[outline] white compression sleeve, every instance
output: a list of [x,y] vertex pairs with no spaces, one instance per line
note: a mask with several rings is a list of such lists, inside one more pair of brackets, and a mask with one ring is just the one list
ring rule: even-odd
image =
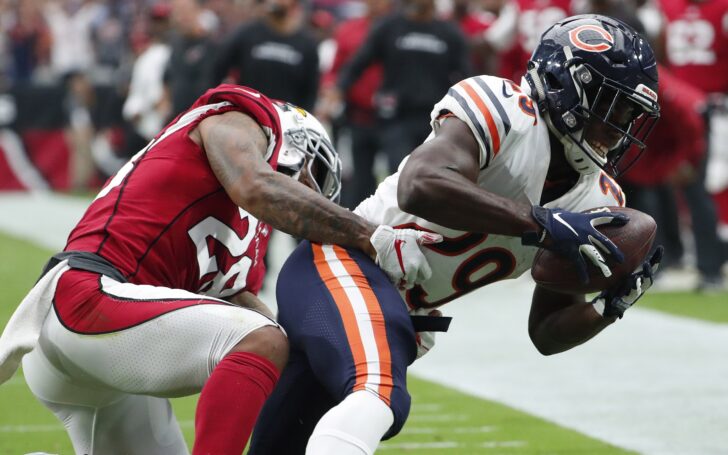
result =
[[328,411],[318,422],[309,440],[306,451],[306,455],[372,455],[376,449],[381,439],[393,423],[394,416],[390,408],[379,397],[368,391],[358,391],[349,395],[340,403]]

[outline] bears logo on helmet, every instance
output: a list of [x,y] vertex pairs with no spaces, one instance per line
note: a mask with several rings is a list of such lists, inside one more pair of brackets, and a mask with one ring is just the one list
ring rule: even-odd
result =
[[[581,49],[591,52],[603,52],[611,49],[614,44],[614,39],[612,35],[603,28],[595,25],[583,25],[574,29],[569,32],[569,39],[573,45]],[[598,44],[591,44],[594,40]]]

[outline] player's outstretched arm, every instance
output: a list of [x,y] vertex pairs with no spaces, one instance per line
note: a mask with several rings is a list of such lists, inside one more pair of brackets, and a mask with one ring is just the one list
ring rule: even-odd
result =
[[586,302],[583,295],[574,295],[564,294],[548,290],[537,285],[534,291],[528,325],[529,335],[534,345],[541,354],[550,355],[566,351],[585,342],[593,337],[616,320],[616,317],[604,316],[600,315],[592,304]]
[[308,239],[315,242],[330,243],[361,249],[374,257],[375,253],[369,239],[377,227],[289,177],[274,171],[264,159],[268,144],[267,139],[257,122],[243,113],[233,111],[209,117],[202,121],[196,130],[213,171],[232,201],[259,219],[284,232],[296,237]]
[[568,350],[589,340],[618,318],[622,318],[625,311],[637,302],[652,285],[662,257],[663,249],[660,245],[650,257],[618,285],[611,289],[604,290],[591,301],[586,303],[583,295],[569,295],[548,290],[537,285],[534,291],[529,320],[529,336],[536,347],[543,355],[550,355]]
[[[552,249],[572,259],[579,268],[583,280],[588,280],[587,267],[585,257],[601,269],[605,276],[612,274],[604,258],[604,254],[611,254],[621,262],[622,253],[607,238],[598,232],[595,226],[603,224],[623,224],[627,222],[626,216],[618,214],[585,214],[541,207],[515,201],[490,192],[478,186],[476,182],[479,174],[479,147],[469,127],[459,119],[452,117],[443,122],[436,137],[415,149],[402,170],[398,185],[398,203],[402,210],[449,228],[467,231],[522,237],[524,244]],[[553,216],[559,217],[560,223],[550,223]]]
[[520,236],[524,233],[541,229],[531,214],[531,206],[505,198],[480,188],[476,183],[479,172],[479,147],[468,126],[459,119],[452,117],[444,121],[435,138],[421,145],[412,152],[400,176],[398,186],[398,203],[402,210],[446,227],[465,231]]

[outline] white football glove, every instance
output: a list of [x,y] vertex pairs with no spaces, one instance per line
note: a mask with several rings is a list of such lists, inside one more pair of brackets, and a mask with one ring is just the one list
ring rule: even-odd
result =
[[591,301],[595,309],[601,316],[622,318],[624,312],[632,306],[652,285],[662,257],[663,251],[663,246],[658,246],[652,256],[646,261],[619,286],[613,289],[603,291]]
[[416,284],[429,279],[432,273],[431,269],[424,255],[420,249],[420,245],[439,243],[443,240],[441,235],[434,233],[410,229],[397,229],[384,225],[379,225],[370,238],[370,242],[377,252],[376,263],[387,275],[392,282],[401,289],[410,289]]

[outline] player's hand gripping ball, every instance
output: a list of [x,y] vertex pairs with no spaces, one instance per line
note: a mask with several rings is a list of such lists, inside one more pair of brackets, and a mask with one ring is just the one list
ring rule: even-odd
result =
[[645,261],[654,241],[656,232],[656,223],[652,217],[642,212],[630,208],[614,207],[588,210],[587,212],[593,212],[599,210],[626,214],[629,218],[629,222],[621,226],[613,225],[602,225],[596,227],[599,232],[603,234],[622,252],[624,257],[622,262],[618,262],[613,255],[607,254],[603,255],[607,265],[611,271],[611,276],[605,277],[603,271],[591,263],[587,264],[588,282],[584,282],[580,277],[578,269],[574,261],[551,250],[541,248],[536,255],[531,270],[532,277],[537,284],[552,291],[571,294],[582,294],[602,291],[619,285]]

